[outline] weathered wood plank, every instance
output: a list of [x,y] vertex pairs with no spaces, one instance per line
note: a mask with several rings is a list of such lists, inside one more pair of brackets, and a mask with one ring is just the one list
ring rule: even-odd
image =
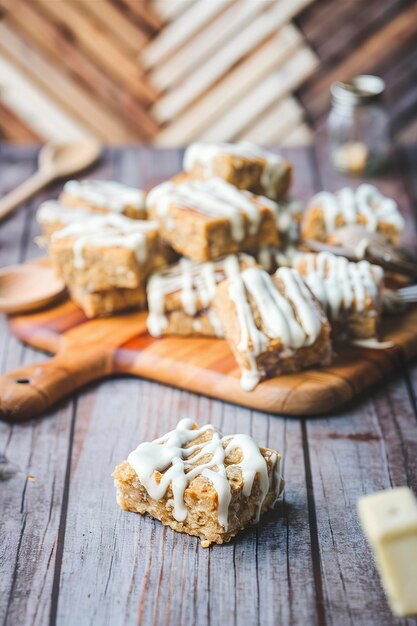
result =
[[[166,21],[169,21],[174,19],[180,15],[196,1],[194,0],[151,0],[151,5],[156,14]],[[128,1],[135,2],[135,0],[130,0]]]
[[218,51],[205,63],[204,72],[195,71],[183,81],[172,93],[168,92],[164,97],[163,95],[152,108],[152,112],[159,121],[164,122],[174,118],[207,90],[249,52],[291,19],[301,8],[311,0],[296,0],[289,5],[278,3],[273,4],[269,3],[266,9],[261,15]]
[[244,60],[206,94],[202,100],[197,102],[158,133],[154,141],[159,145],[174,145],[181,142],[186,143],[194,140],[220,117],[227,112],[252,90],[256,89],[257,84],[289,58],[302,45],[302,40],[296,29],[292,25],[287,24],[271,37],[251,55]]
[[81,14],[84,12],[95,20],[114,41],[120,49],[125,49],[127,54],[132,55],[139,53],[149,40],[149,36],[141,29],[134,24],[119,10],[108,0],[96,0],[92,3],[87,0],[79,0],[77,6]]
[[[25,624],[41,625],[48,623],[54,576],[54,567],[61,507],[63,501],[69,436],[73,414],[71,400],[55,412],[53,420],[31,421],[17,429],[5,423],[0,423],[0,478],[2,485],[0,492],[0,590],[0,613],[4,625]],[[0,231],[0,265],[6,265],[31,256],[30,231],[32,213],[27,207],[2,224]],[[43,358],[40,354],[15,342],[8,332],[5,319],[0,317],[0,369],[4,371],[21,363]],[[6,149],[0,153],[0,193],[34,171],[36,150],[20,151],[21,158],[14,163],[9,162]]]
[[282,138],[281,145],[290,147],[291,146],[306,146],[313,143],[314,137],[314,133],[306,123],[301,123]]
[[152,102],[156,95],[154,91],[144,77],[144,73],[138,62],[116,46],[93,24],[77,11],[76,3],[69,3],[62,0],[56,0],[52,3],[47,0],[38,0],[37,4],[41,6],[43,11],[76,41],[79,46],[107,72],[140,100],[146,103]]
[[0,100],[18,114],[33,132],[39,135],[43,141],[48,140],[74,140],[83,138],[100,136],[81,124],[70,114],[65,113],[57,107],[54,101],[50,98],[8,59],[2,54],[0,45],[0,59],[1,85],[8,86],[0,91]]
[[[137,0],[115,0],[115,3],[120,6],[125,5],[133,16],[136,22],[143,28],[153,34],[159,31],[165,25],[165,19],[155,9],[154,5],[149,0],[144,2],[137,2]],[[179,5],[181,2],[177,2]]]
[[256,90],[248,93],[245,97],[215,123],[203,133],[201,138],[205,141],[235,140],[244,130],[260,117],[267,108],[286,96],[302,82],[307,76],[311,75],[318,65],[317,57],[307,47],[302,47],[286,62],[258,85]]
[[0,23],[0,50],[24,73],[35,79],[38,85],[48,94],[62,105],[84,124],[91,128],[100,137],[109,141],[128,141],[132,131],[124,121],[113,117],[103,104],[97,102],[92,95],[81,86],[74,83],[61,73],[56,65],[48,61],[25,42],[5,23]]
[[279,102],[263,114],[262,118],[239,135],[238,140],[251,141],[261,144],[265,144],[280,143],[284,136],[301,123],[304,113],[302,108],[295,99],[291,97],[287,97]]
[[[154,67],[176,51],[189,39],[203,28],[216,15],[228,6],[230,0],[214,0],[211,2],[202,2],[199,0],[196,2],[188,3],[184,10],[170,23],[165,27],[161,33],[151,42],[147,46],[142,52],[141,59],[147,69]],[[178,7],[182,9],[184,2],[177,2]]]
[[170,88],[198,67],[203,73],[205,60],[233,37],[263,10],[263,3],[255,3],[250,0],[242,0],[238,3],[233,3],[190,41],[182,46],[180,50],[155,67],[149,74],[150,80],[161,90]]
[[0,139],[20,143],[41,143],[42,137],[38,134],[17,115],[15,111],[7,106],[2,102],[0,102]]
[[139,138],[151,136],[157,131],[158,126],[151,116],[145,112],[142,106],[129,91],[120,88],[119,84],[111,79],[105,71],[85,54],[65,36],[55,23],[46,17],[35,3],[28,3],[21,0],[15,0],[12,11],[7,14],[7,22],[14,26],[14,28],[28,37],[43,51],[53,59],[59,59],[61,66],[65,68],[89,90],[93,89],[112,110],[113,115],[125,117],[136,133]]

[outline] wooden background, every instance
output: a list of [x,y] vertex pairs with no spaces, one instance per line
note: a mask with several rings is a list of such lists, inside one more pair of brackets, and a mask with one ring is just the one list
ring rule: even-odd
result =
[[[91,385],[58,405],[43,418],[12,425],[0,421],[0,624],[7,626],[416,626],[416,620],[394,620],[388,607],[356,514],[357,498],[370,491],[408,484],[417,494],[417,363],[403,364],[368,393],[337,412],[308,419],[289,418],[247,409],[140,379],[121,377]],[[151,439],[169,430],[184,415],[215,424],[226,433],[244,432],[283,453],[287,488],[277,511],[227,545],[202,550],[197,539],[177,534],[155,521],[117,509],[111,471],[139,441]],[[179,171],[181,151],[133,148],[106,150],[104,159],[93,175],[146,187]],[[32,238],[39,232],[34,216],[40,201],[58,196],[62,185],[57,185],[20,208],[0,229],[0,265],[22,262],[41,254]],[[416,248],[417,148],[399,149],[389,174],[377,181],[383,191],[397,199],[407,220],[404,244]],[[307,149],[284,152],[295,164],[294,196],[304,200],[323,187],[334,191],[349,180],[332,170],[322,146]],[[37,149],[0,144],[0,195],[35,170]],[[0,316],[0,373],[44,359],[44,355],[22,344],[10,334],[5,317]]]
[[417,5],[415,0],[286,0],[0,0],[0,139],[24,142],[92,136],[111,143],[147,142],[159,145],[183,145],[197,138],[208,140],[253,140],[263,143],[297,144],[310,142],[315,130],[321,130],[329,105],[328,87],[334,79],[346,79],[362,71],[381,74],[388,84],[387,101],[395,136],[406,141],[417,140]]

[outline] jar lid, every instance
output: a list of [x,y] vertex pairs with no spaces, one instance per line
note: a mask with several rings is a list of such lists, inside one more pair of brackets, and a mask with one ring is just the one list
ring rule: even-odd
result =
[[385,89],[385,82],[380,77],[372,75],[360,75],[347,82],[336,81],[332,84],[330,90],[333,102],[339,104],[352,106],[369,104],[381,99]]

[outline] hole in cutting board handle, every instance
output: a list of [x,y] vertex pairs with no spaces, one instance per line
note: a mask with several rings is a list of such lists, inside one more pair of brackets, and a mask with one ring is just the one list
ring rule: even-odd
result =
[[29,384],[31,383],[31,379],[29,378],[18,378],[14,381],[19,384]]

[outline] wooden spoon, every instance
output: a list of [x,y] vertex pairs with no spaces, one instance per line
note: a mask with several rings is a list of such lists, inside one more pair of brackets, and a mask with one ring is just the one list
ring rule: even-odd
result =
[[24,313],[45,307],[61,297],[65,290],[65,285],[61,280],[57,278],[52,268],[49,263],[49,259],[45,258],[24,265],[12,266],[0,270],[0,311],[10,314],[19,313]]
[[40,149],[38,160],[38,169],[34,174],[15,189],[9,193],[0,200],[0,220],[10,214],[15,208],[56,179],[71,176],[85,169],[97,161],[101,153],[101,146],[93,140],[75,142],[58,144],[47,144]]

